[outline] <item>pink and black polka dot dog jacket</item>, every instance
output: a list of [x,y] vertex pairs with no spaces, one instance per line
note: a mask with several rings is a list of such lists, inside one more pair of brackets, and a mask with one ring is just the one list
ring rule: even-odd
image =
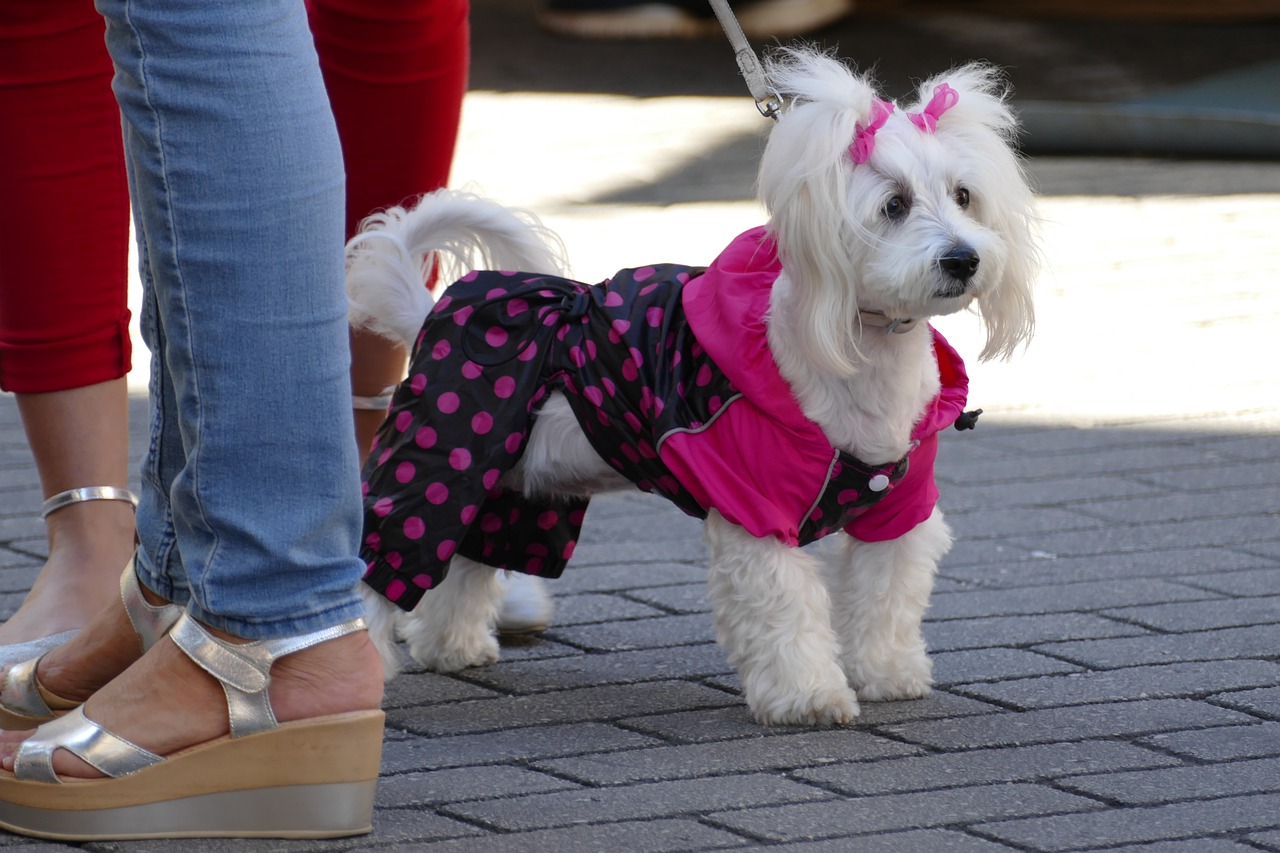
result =
[[896,538],[929,516],[938,497],[932,474],[938,431],[955,422],[965,403],[968,379],[958,354],[932,329],[943,389],[920,416],[911,453],[889,465],[871,466],[832,447],[817,425],[805,418],[768,352],[764,321],[770,289],[780,270],[775,248],[762,228],[742,234],[706,270],[671,264],[625,270],[597,286],[529,273],[473,272],[444,292],[417,339],[407,379],[398,387],[365,469],[365,582],[406,610],[443,579],[455,553],[497,568],[557,578],[573,552],[588,503],[587,499],[527,497],[501,483],[522,455],[540,404],[552,391],[562,391],[596,452],[641,489],[664,496],[690,515],[702,518],[713,508],[754,535],[801,546],[840,529],[868,542]]

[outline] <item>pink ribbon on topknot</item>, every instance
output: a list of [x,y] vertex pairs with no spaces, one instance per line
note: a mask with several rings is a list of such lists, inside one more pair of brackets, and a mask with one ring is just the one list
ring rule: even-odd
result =
[[876,132],[883,126],[895,108],[893,104],[877,99],[873,99],[871,117],[868,125],[857,124],[854,139],[848,150],[851,158],[855,164],[862,164],[868,161],[874,149]]
[[952,107],[956,105],[959,99],[959,93],[947,84],[943,83],[935,88],[933,96],[929,102],[920,113],[908,113],[908,119],[922,131],[928,133],[933,133],[936,129],[940,116]]

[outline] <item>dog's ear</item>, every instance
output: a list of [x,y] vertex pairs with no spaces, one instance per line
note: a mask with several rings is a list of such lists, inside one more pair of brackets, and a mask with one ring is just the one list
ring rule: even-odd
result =
[[[978,306],[987,337],[980,359],[1007,358],[1031,337],[1035,323],[1031,291],[1041,263],[1037,234],[1038,224],[1033,191],[1017,150],[1018,120],[1009,103],[1010,88],[1002,73],[992,66],[975,62],[923,82],[917,94],[917,103],[906,110],[919,116],[935,113],[934,131],[940,138],[954,140],[953,151],[965,151],[965,168],[971,179],[971,213],[1005,242],[1004,261],[994,282],[979,295]],[[911,119],[918,124],[928,119]]]
[[857,299],[852,262],[844,248],[850,244],[854,225],[848,206],[849,180],[854,166],[849,152],[858,126],[869,123],[876,103],[873,85],[831,55],[807,49],[779,49],[765,58],[766,74],[788,104],[770,133],[757,178],[759,197],[771,217],[769,224],[793,290],[788,305],[796,320],[808,326],[809,359],[819,370],[845,376],[857,370],[858,351],[851,332],[856,326]]

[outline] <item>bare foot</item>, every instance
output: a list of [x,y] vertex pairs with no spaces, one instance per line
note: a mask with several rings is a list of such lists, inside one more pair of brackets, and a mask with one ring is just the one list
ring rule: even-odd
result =
[[[166,637],[116,678],[96,692],[84,707],[86,716],[109,731],[161,757],[229,733],[225,694],[219,684]],[[271,670],[270,697],[278,721],[285,722],[353,711],[374,710],[380,706],[383,686],[379,656],[365,631],[328,641],[282,658]],[[102,774],[63,749],[54,755],[54,769],[63,776],[86,778],[98,777]],[[0,766],[11,772],[17,746],[29,733],[11,732],[0,737]]]
[[134,516],[128,504],[118,501],[90,501],[61,508],[47,518],[50,543],[49,557],[20,608],[0,628],[0,646],[21,643],[70,630],[82,629],[107,604],[118,595],[118,579],[133,550]]

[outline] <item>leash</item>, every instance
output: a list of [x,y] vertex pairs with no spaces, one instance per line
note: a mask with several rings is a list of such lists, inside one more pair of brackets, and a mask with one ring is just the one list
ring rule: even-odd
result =
[[778,93],[769,86],[767,78],[759,62],[727,0],[708,0],[728,39],[735,53],[736,61],[759,111],[764,117],[776,120],[781,108],[781,101]]

